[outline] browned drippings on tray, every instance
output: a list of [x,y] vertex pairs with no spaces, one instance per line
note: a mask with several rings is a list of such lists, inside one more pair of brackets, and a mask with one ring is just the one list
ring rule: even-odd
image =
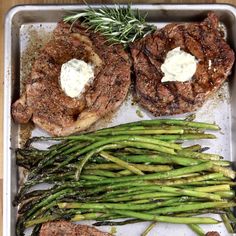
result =
[[227,80],[216,93],[212,95],[209,99],[204,105],[204,109],[199,109],[201,110],[197,113],[199,114],[199,112],[203,115],[207,115],[209,117],[213,117],[216,110],[219,105],[220,104],[225,103],[228,105],[230,104],[230,100],[231,100],[229,92],[229,83]]
[[28,139],[31,137],[32,130],[34,129],[34,124],[32,122],[28,122],[30,123],[20,125],[20,129],[19,136],[20,134],[19,145],[21,147],[23,147]]
[[[28,78],[30,77],[33,63],[39,54],[40,50],[44,44],[45,45],[50,39],[52,34],[52,32],[48,32],[44,29],[43,28],[37,29],[36,30],[32,24],[27,30],[25,33],[27,35],[21,35],[22,38],[26,37],[25,40],[27,40],[27,46],[25,50],[21,53],[20,62],[20,92],[22,93],[25,89],[25,85]],[[29,124],[20,125],[19,136],[19,145],[20,147],[24,145],[27,140],[31,137],[32,130],[34,129],[34,124],[31,122],[27,123]]]
[[33,25],[29,27],[27,31],[27,35],[22,35],[23,39],[25,36],[27,41],[27,46],[25,50],[22,52],[20,60],[20,74],[21,88],[21,92],[24,91],[25,84],[31,73],[32,67],[35,60],[39,54],[42,47],[43,46],[51,39],[52,32],[48,32],[44,29],[43,28],[37,29],[35,29]]

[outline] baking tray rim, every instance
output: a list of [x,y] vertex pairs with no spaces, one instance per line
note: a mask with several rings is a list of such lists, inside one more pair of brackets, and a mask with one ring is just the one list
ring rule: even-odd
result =
[[[210,10],[214,10],[218,9],[223,10],[228,10],[235,14],[235,18],[236,16],[236,5],[235,5],[228,3],[206,3],[208,4],[202,3],[150,3],[148,4],[136,3],[131,5],[132,8],[144,8],[146,9],[155,6],[161,9],[166,10],[174,10],[178,9],[175,7],[180,7],[182,8],[178,10],[192,10],[193,8],[197,10],[199,9],[205,10],[203,11]],[[86,4],[68,4],[64,3],[66,4],[56,4],[58,5],[52,4],[19,4],[12,7],[5,13],[5,25],[4,31],[6,32],[8,28],[6,27],[9,25],[8,22],[11,21],[15,14],[16,14],[21,11],[27,11],[38,10],[38,8],[45,11],[47,10],[51,10],[55,11],[60,10],[68,10],[76,8],[79,10],[83,10],[86,6]],[[117,5],[117,4],[101,4],[91,3],[90,6],[97,7],[106,6],[111,7]],[[127,4],[119,4],[121,6],[127,6]],[[197,7],[201,7],[204,6],[204,9]]]
[[[3,108],[3,177],[3,235],[5,236],[9,235],[11,222],[11,213],[10,208],[12,207],[11,196],[11,149],[11,126],[12,122],[11,113],[11,98],[12,80],[11,63],[12,47],[11,49],[12,21],[16,14],[22,11],[35,11],[40,9],[42,11],[69,11],[73,9],[81,10],[85,9],[86,5],[82,4],[57,4],[59,5],[51,4],[20,4],[22,5],[17,5],[9,9],[5,16],[4,31],[4,65]],[[233,14],[236,22],[236,6],[232,4],[220,3],[211,4],[197,3],[188,3],[190,4],[182,3],[167,3],[169,4],[161,3],[151,3],[149,4],[132,4],[132,8],[136,8],[148,10],[154,7],[159,7],[156,9],[169,10],[177,10],[181,11],[194,10],[201,10],[205,11],[214,10],[228,11]],[[100,7],[104,5],[111,7],[116,4],[90,4],[91,6],[96,7]],[[128,4],[118,4],[121,6],[125,6]]]

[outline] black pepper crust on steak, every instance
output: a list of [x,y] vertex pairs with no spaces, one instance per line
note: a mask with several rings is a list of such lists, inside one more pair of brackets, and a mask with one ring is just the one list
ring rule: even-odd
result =
[[[179,114],[193,111],[201,107],[208,97],[217,91],[226,79],[229,74],[234,62],[234,52],[222,37],[222,34],[218,28],[218,18],[214,13],[210,12],[205,20],[200,23],[176,24],[172,23],[138,41],[134,42],[131,46],[131,52],[133,60],[135,75],[135,96],[140,105],[147,109],[156,116]],[[161,70],[161,66],[164,62],[167,52],[179,46],[183,50],[195,56],[198,62],[196,71],[191,81],[185,82],[168,82],[162,83],[161,81],[163,74]],[[209,64],[209,59],[211,64]]]
[[52,222],[44,223],[41,228],[39,236],[111,236],[111,234],[103,232],[99,230],[94,227],[89,226],[85,225],[78,225],[65,221],[55,221],[57,222]]
[[[130,61],[129,56],[124,50],[122,45],[110,45],[103,36],[98,33],[88,30],[79,24],[74,25],[71,32],[69,24],[59,23],[53,33],[53,37],[42,49],[38,57],[33,64],[31,75],[26,84],[26,90],[22,95],[12,106],[12,115],[15,121],[19,123],[27,123],[30,119],[41,128],[53,135],[66,135],[85,130],[102,117],[118,108],[125,99],[131,83],[130,76]],[[62,64],[74,58],[89,62],[95,65],[95,78],[92,84],[86,88],[84,94],[78,99],[67,96],[62,90],[59,83],[60,72]]]

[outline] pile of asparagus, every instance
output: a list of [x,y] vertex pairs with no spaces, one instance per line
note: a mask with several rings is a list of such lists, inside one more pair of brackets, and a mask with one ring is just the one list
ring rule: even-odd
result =
[[[233,189],[235,173],[230,167],[231,163],[216,154],[203,153],[207,149],[198,145],[186,146],[184,140],[214,139],[216,135],[204,133],[208,130],[220,130],[217,125],[186,120],[160,119],[135,122],[73,136],[61,137],[35,137],[29,140],[23,148],[17,150],[17,164],[29,170],[27,179],[19,191],[13,204],[19,205],[19,215],[16,227],[16,236],[24,235],[25,228],[34,227],[32,235],[38,235],[41,225],[46,222],[62,219],[70,221],[96,220],[95,226],[106,225],[120,225],[145,221],[186,224],[199,235],[204,235],[203,231],[197,224],[216,224],[221,222],[213,218],[199,215],[207,213],[220,214],[223,221],[229,232],[233,233],[236,220],[231,210],[235,205],[235,193]],[[45,150],[35,148],[34,142],[54,143]],[[37,190],[36,186],[42,183],[49,184],[48,188]],[[154,225],[152,224],[143,235]]]

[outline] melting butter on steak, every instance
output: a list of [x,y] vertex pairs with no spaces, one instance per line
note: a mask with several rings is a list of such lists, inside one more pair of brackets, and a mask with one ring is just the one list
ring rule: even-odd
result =
[[58,221],[56,222],[52,222],[44,223],[41,228],[39,236],[111,236],[111,234],[100,231],[94,227],[89,226],[85,225],[78,225],[65,221]]
[[[43,47],[38,58],[34,62],[31,75],[26,84],[26,90],[20,98],[12,106],[12,115],[15,121],[19,123],[26,123],[31,119],[37,125],[48,132],[53,135],[68,135],[72,133],[85,130],[102,117],[118,108],[126,97],[130,84],[130,61],[128,55],[124,50],[122,45],[110,45],[103,36],[87,29],[78,24],[73,27],[71,33],[69,24],[59,23],[57,27],[54,31],[53,39]],[[84,94],[81,95],[79,99],[67,96],[61,89],[59,78],[62,64],[74,58],[82,60],[95,66],[94,72],[95,76],[93,83],[85,89]]]
[[[193,111],[202,106],[208,97],[217,91],[226,79],[229,74],[234,62],[234,52],[226,42],[218,28],[218,17],[213,13],[209,13],[207,18],[202,23],[170,24],[138,41],[134,42],[131,46],[131,52],[134,63],[135,77],[135,93],[138,103],[155,115],[155,116],[179,114]],[[186,52],[192,54],[198,60],[196,72],[191,80],[186,82],[160,82],[164,75],[161,70],[161,66],[164,62],[168,51],[178,47]]]

